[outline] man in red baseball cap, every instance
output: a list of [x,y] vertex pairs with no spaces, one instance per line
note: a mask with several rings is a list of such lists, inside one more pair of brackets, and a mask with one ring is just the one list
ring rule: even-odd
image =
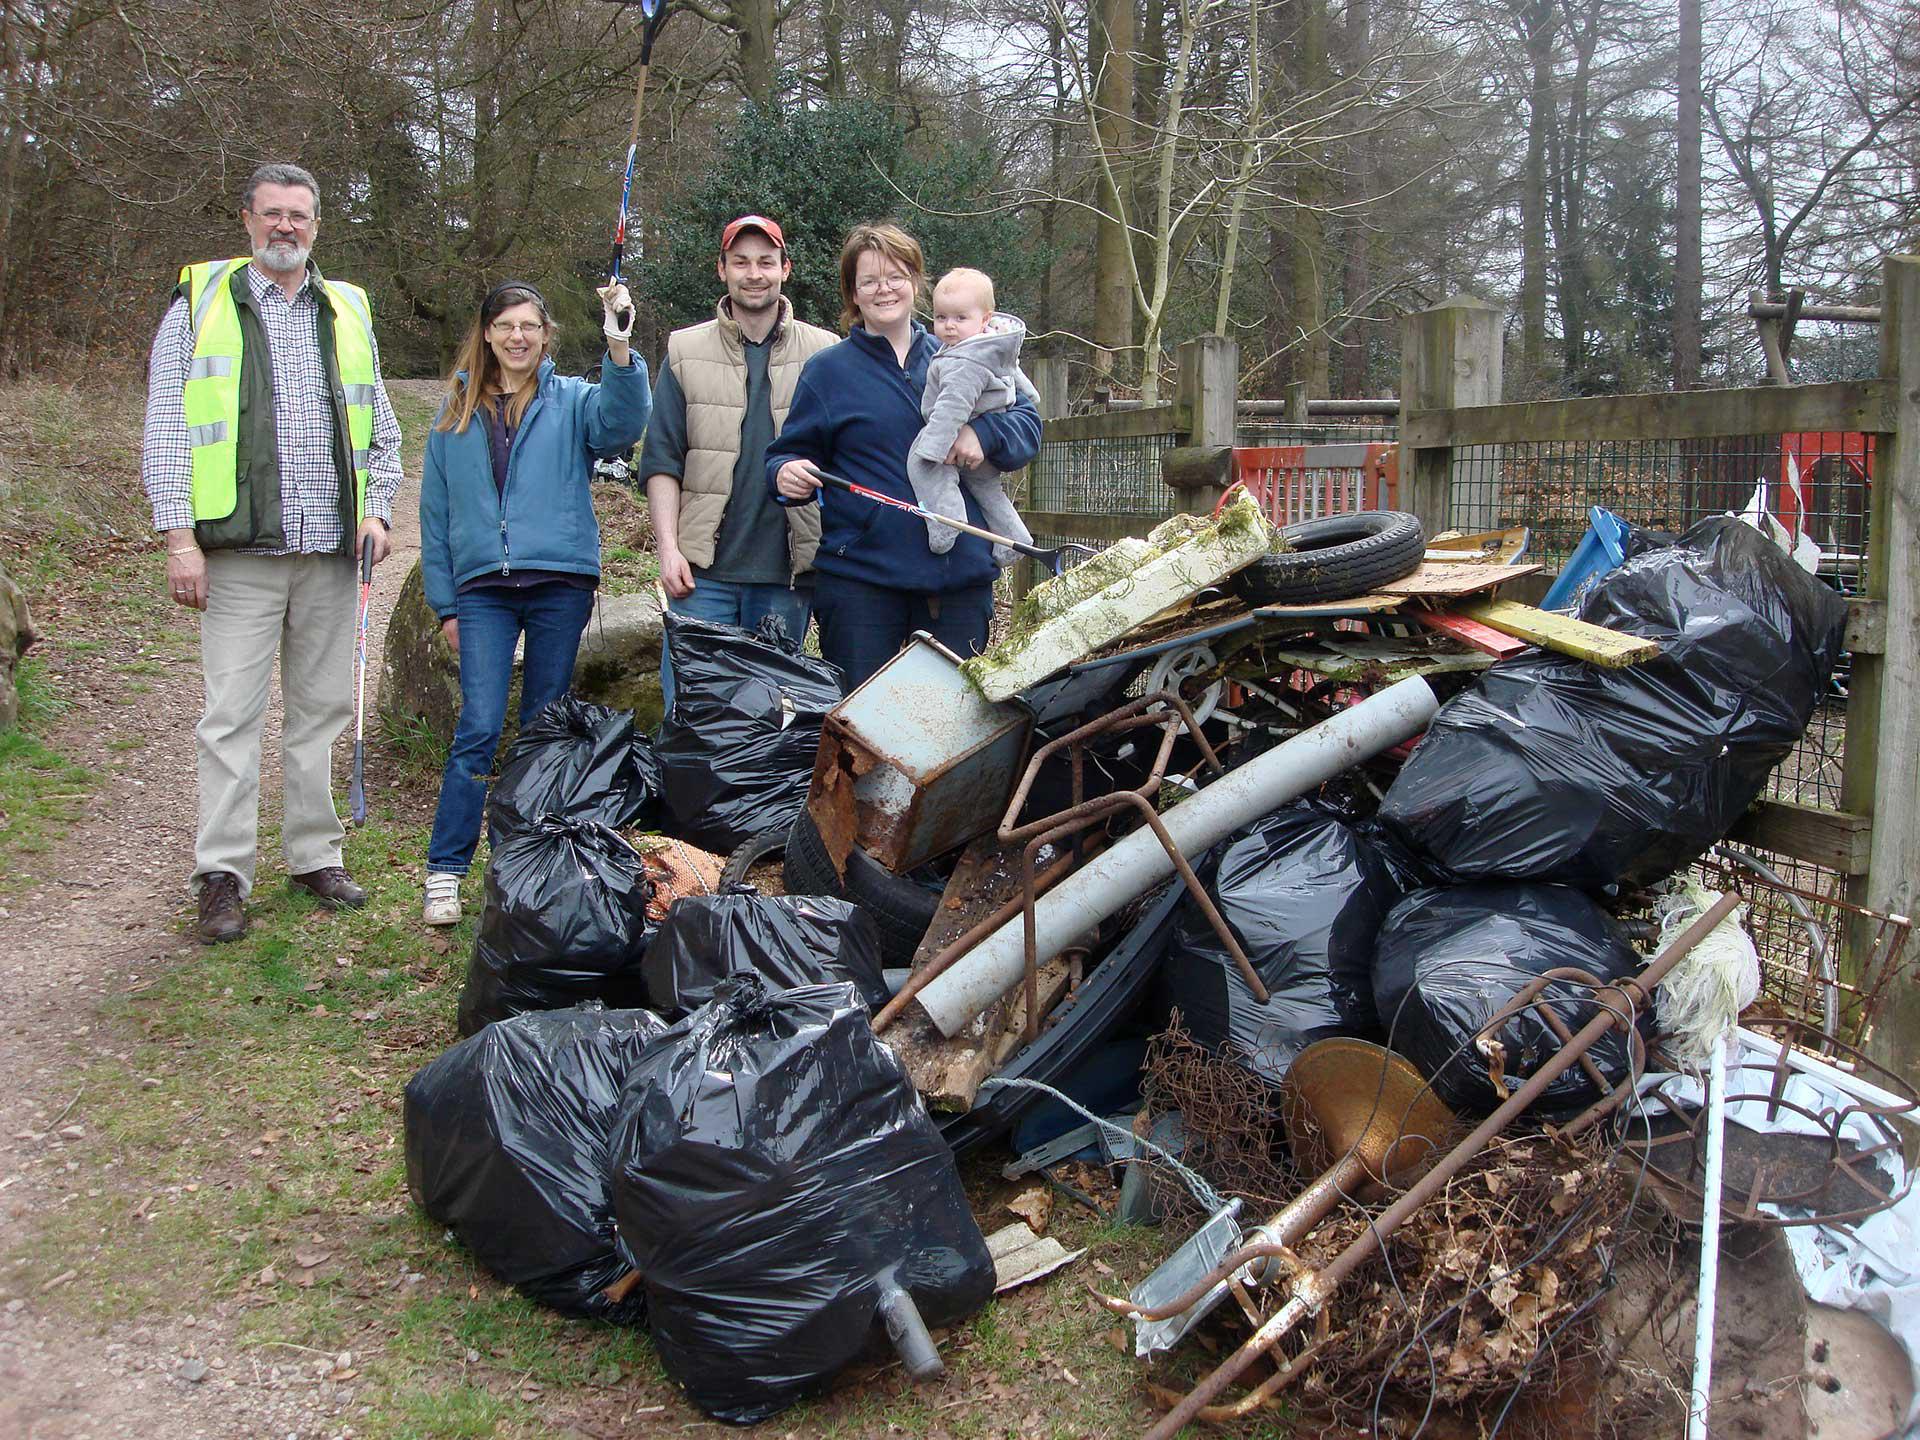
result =
[[[727,224],[721,232],[717,273],[726,288],[712,320],[672,332],[654,392],[654,407],[641,459],[664,586],[672,612],[755,629],[766,614],[778,614],[797,643],[811,617],[812,561],[819,539],[819,510],[816,506],[780,507],[769,495],[764,478],[764,453],[783,423],[804,361],[839,337],[796,320],[781,287],[792,271],[783,230],[769,217],[748,213]],[[673,704],[673,678],[664,645],[661,682],[666,705]]]

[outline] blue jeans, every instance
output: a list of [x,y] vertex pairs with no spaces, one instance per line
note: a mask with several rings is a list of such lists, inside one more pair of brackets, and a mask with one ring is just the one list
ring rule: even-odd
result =
[[[674,613],[755,631],[766,614],[779,615],[796,647],[803,642],[813,607],[813,587],[728,582],[699,577],[692,592],[684,598],[669,598],[668,609]],[[661,652],[661,674],[663,713],[670,713],[673,705],[673,684],[670,655],[663,641]]]
[[570,689],[578,646],[592,609],[594,592],[559,582],[549,582],[522,589],[479,588],[456,598],[462,704],[442,782],[428,853],[428,871],[466,874],[481,831],[488,778],[504,725],[516,643],[523,631],[525,639],[519,724],[524,727],[540,710]]
[[894,657],[914,632],[925,631],[962,659],[985,650],[993,612],[993,588],[991,583],[938,595],[882,587],[823,572],[816,583],[816,606],[823,657],[843,671],[848,694]]

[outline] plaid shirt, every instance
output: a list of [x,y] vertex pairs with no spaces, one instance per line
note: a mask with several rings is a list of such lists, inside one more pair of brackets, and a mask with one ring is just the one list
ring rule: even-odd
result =
[[[340,482],[333,461],[333,418],[318,330],[319,297],[314,293],[311,270],[292,300],[259,267],[250,265],[244,271],[266,333],[272,361],[273,407],[285,546],[250,547],[242,553],[272,555],[337,553],[350,549],[339,509]],[[157,531],[192,527],[191,462],[182,398],[194,346],[185,298],[176,297],[162,321],[152,349],[141,471]],[[382,382],[376,342],[374,348],[375,394],[366,513],[391,524],[391,508],[401,477],[399,425]]]

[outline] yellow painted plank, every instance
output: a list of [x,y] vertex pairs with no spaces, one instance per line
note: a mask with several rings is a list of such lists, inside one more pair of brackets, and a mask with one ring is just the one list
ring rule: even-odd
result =
[[1508,635],[1609,668],[1621,668],[1640,663],[1660,654],[1659,642],[1620,633],[1567,616],[1507,600],[1489,599],[1472,601],[1451,607],[1454,611]]

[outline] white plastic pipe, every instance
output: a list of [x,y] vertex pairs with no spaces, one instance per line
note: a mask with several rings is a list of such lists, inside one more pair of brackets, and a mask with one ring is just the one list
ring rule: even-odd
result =
[[1703,1211],[1696,1299],[1696,1324],[1693,1369],[1686,1440],[1707,1440],[1711,1387],[1723,1175],[1727,1055],[1735,1040],[1731,1029],[1716,1042],[1710,1054],[1707,1081],[1707,1131],[1703,1183]]
[[[1166,813],[1162,823],[1183,853],[1194,858],[1235,830],[1423,730],[1439,706],[1426,680],[1416,677],[1395,684],[1219,778]],[[1150,828],[1142,826],[1040,897],[1034,908],[1038,963],[1042,963],[1175,871],[1172,861]],[[944,1036],[952,1037],[1024,978],[1024,919],[1016,915],[920,992],[916,1000]]]

